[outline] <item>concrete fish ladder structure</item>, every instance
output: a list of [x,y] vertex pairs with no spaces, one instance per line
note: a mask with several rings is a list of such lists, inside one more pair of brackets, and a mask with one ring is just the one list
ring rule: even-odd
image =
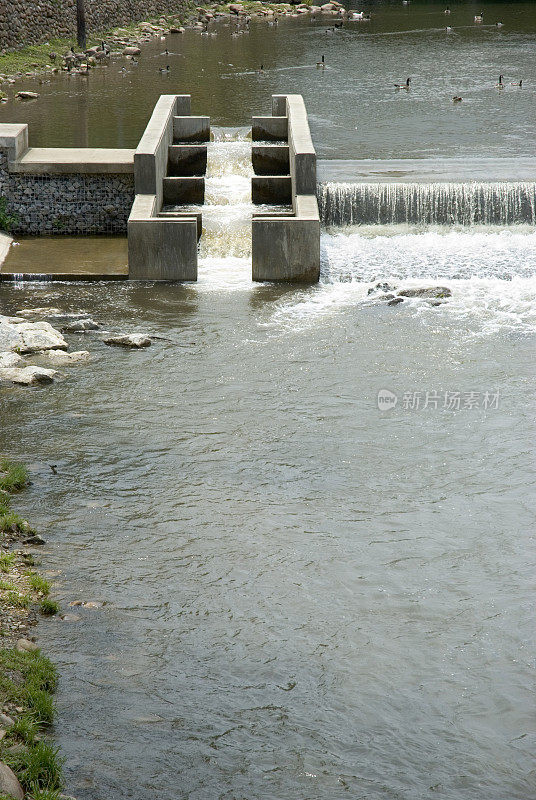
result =
[[[120,274],[54,273],[38,276],[45,279],[96,279],[126,278],[143,281],[197,281],[198,243],[202,233],[202,208],[204,201],[208,143],[211,137],[209,116],[191,116],[191,96],[186,95],[161,95],[136,150],[91,148],[29,148],[27,125],[0,124],[0,195],[7,198],[8,211],[16,214],[15,235],[59,235],[128,234],[128,271]],[[273,97],[272,116],[253,118],[252,139],[266,143],[252,146],[252,198],[254,203],[281,205],[281,211],[271,209],[269,213],[254,213],[252,223],[252,279],[262,281],[318,282],[320,270],[320,224],[316,194],[316,158],[303,101],[300,95],[277,95]],[[0,268],[0,280],[16,277]],[[26,277],[36,280],[35,273]]]

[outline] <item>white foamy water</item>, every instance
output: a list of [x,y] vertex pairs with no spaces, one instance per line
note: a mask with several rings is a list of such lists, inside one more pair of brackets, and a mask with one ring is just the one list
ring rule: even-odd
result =
[[368,295],[369,287],[378,281],[386,281],[398,288],[441,284],[451,289],[452,297],[439,308],[421,300],[406,300],[397,313],[415,313],[425,315],[449,314],[464,318],[475,333],[487,333],[503,328],[529,331],[536,329],[536,234],[531,226],[496,228],[489,226],[462,228],[436,226],[427,228],[407,225],[388,225],[332,230],[322,234],[322,269],[320,286],[313,290],[305,290],[281,303],[275,314],[275,321],[287,324],[307,324],[319,316],[336,313],[341,309],[353,305],[379,303]]

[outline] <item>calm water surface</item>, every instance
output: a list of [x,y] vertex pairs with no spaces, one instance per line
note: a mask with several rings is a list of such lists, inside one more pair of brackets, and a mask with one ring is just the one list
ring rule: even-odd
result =
[[[269,111],[272,92],[302,92],[307,104],[313,136],[319,155],[324,158],[386,158],[535,155],[534,112],[536,97],[536,8],[534,2],[450,3],[451,16],[444,16],[445,3],[412,1],[407,7],[398,2],[358,4],[373,14],[371,22],[347,22],[343,31],[328,33],[333,17],[283,19],[275,29],[262,20],[253,20],[250,34],[233,38],[226,21],[213,25],[216,37],[204,37],[192,31],[146,45],[136,67],[122,57],[92,71],[89,78],[61,75],[36,88],[42,95],[35,103],[12,102],[0,108],[0,121],[30,122],[30,142],[35,146],[76,146],[135,147],[160,93],[191,92],[194,111],[210,115],[215,125],[249,125],[252,115]],[[412,92],[396,92],[392,84],[413,77]],[[494,88],[500,73],[505,74],[506,89],[501,92]],[[484,8],[486,25],[476,25],[472,19]],[[324,53],[328,69],[317,70],[315,65]],[[169,62],[171,73],[162,77],[158,68]],[[509,84],[522,78],[525,84],[521,90]],[[452,104],[454,94],[464,96],[463,104]],[[23,87],[36,89],[35,81],[28,80]],[[159,55],[167,48],[173,54],[168,57]],[[256,73],[262,62],[266,74]]]
[[[80,620],[43,622],[39,637],[62,671],[56,739],[65,756],[68,791],[82,800],[254,800],[366,798],[372,800],[535,800],[533,670],[534,395],[536,327],[536,236],[531,226],[454,228],[403,224],[327,230],[322,235],[322,281],[311,289],[251,285],[246,238],[236,229],[244,248],[227,246],[213,208],[212,251],[202,253],[199,283],[187,286],[0,284],[0,306],[8,313],[37,305],[86,312],[111,331],[146,331],[160,338],[140,353],[108,348],[94,335],[68,337],[72,349],[90,349],[93,362],[64,370],[65,380],[37,390],[1,388],[0,449],[29,463],[34,483],[18,502],[48,541],[43,565],[58,574],[55,592],[64,607],[73,599],[103,601],[103,609],[70,609]],[[369,28],[333,35],[319,22],[285,20],[276,31],[256,23],[249,38],[183,36],[177,46],[198,56],[180,61],[185,79],[166,84],[165,91],[190,90],[201,73],[194,103],[223,124],[246,124],[250,112],[267,109],[270,92],[291,89],[305,93],[318,149],[333,158],[382,157],[535,155],[530,116],[534,89],[493,91],[496,74],[534,76],[534,4],[485,4],[485,13],[506,23],[502,29],[473,27],[474,4],[451,4],[450,25],[462,27],[447,38],[442,5],[413,3],[407,7],[381,3]],[[124,79],[113,66],[92,76],[83,114],[73,120],[72,107],[84,98],[64,76],[45,87],[39,104],[1,109],[2,118],[30,119],[36,143],[135,144],[163,83],[157,74],[159,42]],[[417,301],[390,308],[367,298],[367,289],[379,279],[409,286],[429,281],[451,287],[453,297],[441,308]],[[377,410],[380,389],[396,392],[398,403],[390,412]],[[412,73],[416,90],[401,98],[389,86]],[[444,392],[461,392],[460,410],[444,408]],[[322,76],[308,66],[324,51],[330,66]],[[119,82],[130,101],[119,108],[110,103]],[[449,95],[459,90],[473,99],[454,110]],[[498,408],[483,409],[485,392],[498,393]],[[251,71],[261,53],[269,72],[263,77]],[[426,391],[440,399],[423,408]],[[421,407],[405,408],[416,391]],[[51,115],[63,109],[65,128]]]

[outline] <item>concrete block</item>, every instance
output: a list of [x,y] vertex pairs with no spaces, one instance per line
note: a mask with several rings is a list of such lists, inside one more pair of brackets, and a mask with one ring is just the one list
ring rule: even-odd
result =
[[289,145],[252,145],[252,164],[254,171],[257,175],[265,175],[269,176],[284,175],[289,175],[290,170]]
[[128,224],[128,246],[129,278],[136,280],[163,281],[197,281],[197,222],[195,218],[175,220],[154,218],[145,220],[131,220]]
[[263,117],[253,117],[252,126],[252,141],[287,141],[288,137],[288,118],[285,116],[267,116]]
[[167,172],[168,176],[201,176],[206,173],[207,161],[207,149],[206,145],[173,145],[168,148],[168,167]]
[[205,181],[204,177],[167,177],[163,179],[163,203],[167,205],[200,205],[204,203]]
[[181,142],[205,142],[210,140],[210,117],[175,116],[173,122],[173,141],[178,143]]
[[254,176],[252,179],[252,202],[255,204],[277,204],[290,205],[292,202],[292,184],[290,175],[285,176]]

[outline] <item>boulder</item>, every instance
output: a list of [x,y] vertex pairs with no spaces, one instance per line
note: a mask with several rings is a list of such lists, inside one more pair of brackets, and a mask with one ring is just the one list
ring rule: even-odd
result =
[[0,352],[0,369],[5,368],[11,368],[17,366],[22,360],[21,356],[16,353],[12,352]]
[[142,348],[150,346],[151,342],[150,338],[142,334],[124,334],[120,335],[112,336],[103,339],[104,343],[111,346],[120,346],[134,348]]
[[101,326],[93,320],[89,318],[83,319],[78,319],[68,323],[62,326],[62,333],[72,333],[85,332],[93,330],[96,330]]
[[15,724],[13,719],[7,715],[3,713],[0,713],[0,725],[2,725],[4,729],[8,729],[10,728]]
[[0,794],[4,796],[10,797],[16,800],[24,800],[24,792],[16,776],[8,766],[2,762],[0,762]]
[[324,12],[327,12],[335,10],[335,6],[331,3],[328,3],[321,5],[320,9]]
[[141,50],[139,47],[135,46],[128,46],[123,49],[122,54],[125,55],[137,55],[141,54]]
[[22,638],[17,641],[16,647],[17,651],[22,652],[35,652],[39,650],[39,646],[34,642],[25,638]]
[[45,357],[55,365],[60,366],[83,362],[90,360],[91,356],[90,352],[85,350],[70,352],[66,352],[62,350],[50,350],[43,353],[43,357]]
[[233,13],[237,15],[244,10],[244,7],[240,4],[232,3],[229,5],[229,9],[230,13]]
[[52,349],[67,349],[67,344],[60,332],[56,330],[47,322],[21,322],[17,324],[9,323],[5,317],[0,317],[0,351],[17,351],[21,353],[29,353]]
[[382,292],[391,292],[396,291],[395,287],[386,282],[378,282],[374,287],[370,287],[367,293],[368,295],[375,294]]
[[57,308],[53,307],[34,307],[36,308],[22,309],[16,312],[18,316],[26,318],[31,318],[37,316],[42,317],[55,316],[61,314],[61,310]]
[[401,296],[409,298],[428,298],[437,299],[449,297],[453,294],[448,287],[435,286],[437,287],[414,287],[401,290],[397,293]]
[[0,380],[6,381],[21,385],[34,385],[38,384],[51,383],[57,374],[56,370],[32,366],[24,367],[0,368]]
[[388,300],[387,305],[390,306],[394,306],[404,302],[404,298],[399,296]]
[[35,92],[31,91],[20,91],[14,96],[17,98],[24,100],[37,99],[39,96],[39,94]]

